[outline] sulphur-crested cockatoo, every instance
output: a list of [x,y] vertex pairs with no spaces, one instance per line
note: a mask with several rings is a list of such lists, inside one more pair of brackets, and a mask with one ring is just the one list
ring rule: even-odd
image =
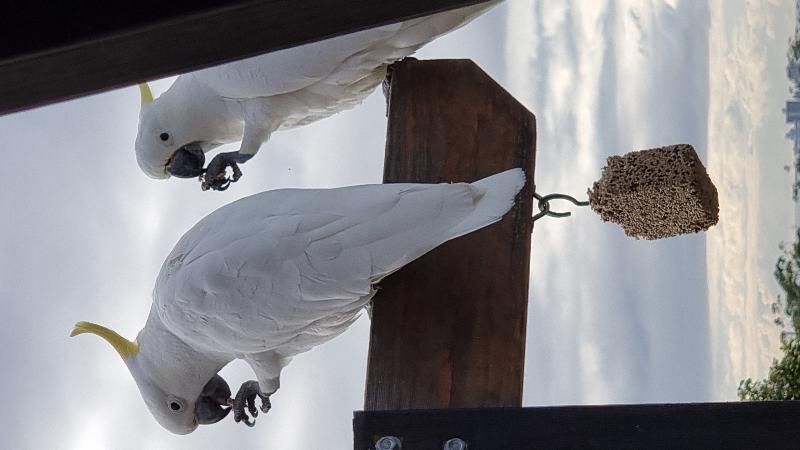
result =
[[[522,169],[513,169],[472,183],[367,185],[332,189],[284,189],[250,196],[223,207],[201,220],[182,237],[165,261],[156,280],[149,318],[133,342],[104,327],[86,322],[77,323],[71,335],[91,332],[107,340],[119,353],[131,373],[149,410],[162,426],[177,434],[191,433],[199,424],[214,423],[227,415],[233,405],[234,420],[252,424],[244,409],[256,416],[255,397],[262,398],[262,411],[270,409],[269,396],[279,388],[280,371],[293,357],[342,333],[357,317],[376,292],[374,284],[442,243],[496,222],[512,207],[516,195],[526,182]],[[216,373],[236,357],[246,360],[258,379],[244,383],[233,401],[227,383]]]
[[[350,34],[181,75],[168,90],[156,99],[146,84],[139,85],[142,103],[135,147],[139,167],[152,178],[167,178],[171,175],[186,178],[201,177],[203,189],[223,189],[242,175],[237,165],[250,159],[275,130],[297,127],[329,116],[357,105],[380,84],[385,77],[388,65],[410,54],[437,37],[463,25],[493,6],[497,2],[489,2]],[[220,145],[240,141],[239,151],[218,154],[204,170],[205,153]],[[226,178],[227,166],[233,170],[232,178]]]

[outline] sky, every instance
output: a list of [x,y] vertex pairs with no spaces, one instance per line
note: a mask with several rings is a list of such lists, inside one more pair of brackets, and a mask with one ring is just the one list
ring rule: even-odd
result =
[[[780,241],[791,240],[795,222],[791,191],[791,147],[780,111],[789,88],[784,72],[786,42],[794,27],[794,5],[789,1],[555,1],[509,0],[467,26],[428,45],[417,58],[471,58],[537,116],[537,186],[542,191],[585,195],[609,155],[675,143],[693,143],[720,192],[720,223],[706,233],[654,241],[633,240],[586,208],[565,219],[542,219],[533,232],[524,405],[540,405],[734,400],[739,378],[764,375],[778,348],[778,333],[768,309],[778,291],[771,274]],[[297,130],[278,132],[244,168],[245,177],[225,193],[201,193],[197,184],[183,180],[153,181],[139,172],[133,149],[138,117],[139,90],[133,87],[0,118],[0,150],[8,169],[0,203],[6,213],[0,223],[0,300],[4,307],[0,331],[4,368],[2,394],[9,406],[0,411],[2,448],[104,449],[351,448],[351,412],[362,407],[369,323],[365,316],[335,340],[297,357],[283,372],[281,390],[272,398],[273,410],[251,430],[228,420],[184,436],[170,435],[149,415],[127,370],[113,351],[99,339],[66,337],[76,321],[87,320],[107,325],[132,339],[142,326],[150,306],[150,294],[161,263],[182,234],[208,212],[245,195],[281,187],[327,187],[381,182],[386,123],[384,98],[378,91],[355,109]],[[253,376],[246,364],[236,361],[221,371],[233,388]],[[151,83],[156,96],[170,85],[170,79]]]
[[765,374],[765,369],[778,354],[779,338],[770,308],[780,290],[772,274],[779,253],[778,242],[793,242],[796,217],[790,189],[795,172],[784,170],[784,166],[793,167],[791,143],[779,133],[788,130],[781,108],[788,95],[788,82],[785,75],[787,40],[794,30],[794,5],[790,2],[718,2],[712,3],[712,39],[710,51],[713,70],[710,74],[709,142],[716,150],[709,153],[708,168],[715,174],[722,207],[719,226],[707,233],[709,308],[711,315],[711,346],[717,350],[712,354],[714,393],[722,397],[729,387],[750,374]]

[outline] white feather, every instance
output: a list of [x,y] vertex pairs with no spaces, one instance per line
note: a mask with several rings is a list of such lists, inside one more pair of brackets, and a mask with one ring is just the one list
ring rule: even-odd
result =
[[512,207],[516,193],[524,186],[524,174],[519,168],[470,184],[463,183],[434,185],[404,184],[368,185],[325,190],[286,189],[266,192],[239,200],[216,211],[202,220],[183,236],[168,257],[157,279],[154,295],[156,309],[167,328],[189,344],[199,349],[236,355],[276,350],[283,356],[291,356],[329,339],[345,329],[374,294],[373,284],[444,242],[497,221]]

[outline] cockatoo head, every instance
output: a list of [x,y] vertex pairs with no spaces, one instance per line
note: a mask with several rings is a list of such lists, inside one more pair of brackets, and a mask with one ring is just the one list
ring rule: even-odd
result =
[[161,99],[154,99],[151,90],[145,82],[139,85],[141,97],[141,105],[138,132],[135,143],[137,161],[141,169],[150,177],[160,179],[170,178],[170,175],[182,178],[195,178],[202,174],[205,161],[203,143],[193,141],[190,136],[182,136],[187,128],[183,123],[190,119],[188,109],[182,111],[174,105]]
[[179,350],[172,347],[168,343],[164,346],[140,345],[139,341],[129,341],[108,328],[88,322],[78,322],[70,336],[86,333],[94,334],[106,340],[118,353],[126,364],[138,387],[144,401],[154,418],[166,429],[175,434],[188,434],[195,430],[198,425],[215,423],[227,416],[230,411],[230,388],[223,378],[215,374],[209,379],[192,365],[192,355],[181,355]]

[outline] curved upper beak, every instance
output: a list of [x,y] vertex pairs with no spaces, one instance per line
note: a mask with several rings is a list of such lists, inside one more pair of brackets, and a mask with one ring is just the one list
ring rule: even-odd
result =
[[205,386],[199,397],[195,403],[195,415],[198,423],[202,425],[213,424],[223,419],[230,413],[231,395],[230,389],[226,381],[218,375],[215,375]]
[[181,178],[194,178],[205,172],[203,168],[205,161],[205,156],[202,147],[199,143],[190,143],[181,147],[173,153],[166,165],[166,170],[170,175]]

